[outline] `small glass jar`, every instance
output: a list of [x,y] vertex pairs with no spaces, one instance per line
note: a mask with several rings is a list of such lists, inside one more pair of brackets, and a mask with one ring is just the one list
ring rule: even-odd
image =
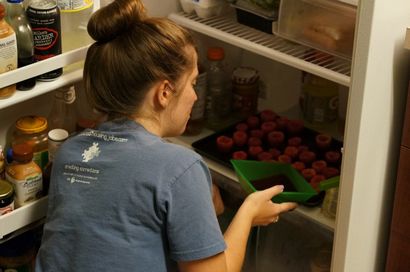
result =
[[31,115],[33,116],[26,116],[22,117],[16,121],[12,139],[12,146],[17,144],[26,143],[33,147],[33,160],[39,165],[41,169],[44,169],[48,161],[48,139],[47,135],[48,129],[47,119],[44,117]]
[[14,210],[14,190],[12,185],[8,182],[0,179],[0,216],[10,212]]
[[237,113],[241,118],[243,118],[256,113],[257,109],[258,102],[259,88],[259,76],[258,71],[253,68],[249,67],[238,67],[233,71],[232,80],[233,102],[233,111]]

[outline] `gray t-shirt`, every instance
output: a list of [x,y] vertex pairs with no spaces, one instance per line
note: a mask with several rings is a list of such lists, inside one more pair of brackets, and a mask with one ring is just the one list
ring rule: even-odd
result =
[[208,168],[199,155],[190,150],[168,142],[148,132],[138,124],[128,119],[120,119],[102,124],[98,130],[87,130],[69,139],[60,147],[53,165],[49,195],[49,207],[41,246],[36,262],[36,271],[88,271],[165,271],[175,269],[175,261],[187,261],[205,258],[223,252],[226,247],[213,207],[211,193],[211,180]]

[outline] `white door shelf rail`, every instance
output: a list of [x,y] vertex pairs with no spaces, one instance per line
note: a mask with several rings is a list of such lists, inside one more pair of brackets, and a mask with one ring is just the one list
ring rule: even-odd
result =
[[[32,64],[0,75],[0,88],[7,86],[26,79],[31,78],[56,69],[84,60],[89,46],[88,45],[50,58]],[[82,78],[82,69],[78,69],[70,72],[64,72],[60,77],[53,81],[43,82],[37,81],[36,85],[33,89],[26,91],[18,91],[12,96],[8,98],[0,100],[0,110],[7,107],[11,106],[56,89],[63,86],[74,83]]]
[[305,46],[296,44],[279,37],[275,35],[266,33],[238,23],[231,18],[223,17],[213,17],[205,19],[200,18],[193,14],[189,14],[183,12],[170,14],[168,18],[185,27],[244,49],[303,71],[314,74],[345,86],[350,86],[350,82],[351,62],[340,58],[335,58],[330,61],[327,57],[319,58],[315,58],[306,53],[310,48]]
[[44,197],[40,199],[18,208],[7,214],[0,216],[0,244],[2,239],[6,237],[5,236],[23,228],[45,217],[47,210],[47,202],[48,198]]

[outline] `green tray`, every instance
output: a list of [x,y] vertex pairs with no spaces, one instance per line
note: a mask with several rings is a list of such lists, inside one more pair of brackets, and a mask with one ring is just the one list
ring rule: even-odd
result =
[[252,181],[256,182],[262,179],[280,175],[286,177],[289,182],[291,182],[295,190],[287,191],[286,184],[283,192],[273,197],[272,200],[277,203],[288,202],[294,202],[303,203],[313,196],[317,195],[317,193],[305,179],[289,164],[258,161],[246,160],[231,160],[231,162],[237,175],[241,185],[245,192],[249,194],[258,190],[253,185]]

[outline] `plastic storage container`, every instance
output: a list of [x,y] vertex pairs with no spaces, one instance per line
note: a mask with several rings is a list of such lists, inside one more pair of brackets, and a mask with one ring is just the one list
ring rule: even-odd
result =
[[272,33],[272,24],[277,21],[278,15],[278,9],[269,9],[260,7],[253,3],[248,0],[239,0],[230,5],[235,8],[238,23],[243,24],[270,34]]
[[216,16],[221,15],[221,14],[227,3],[225,0],[192,0],[194,4],[194,9],[198,17],[203,18],[208,18]]
[[277,34],[282,37],[301,44],[326,52],[330,54],[350,60],[352,55],[354,36],[356,13],[356,7],[339,1],[327,0],[287,0],[281,2],[279,12]]
[[180,3],[182,8],[185,13],[189,13],[189,14],[194,12],[194,4],[193,0],[180,0]]

